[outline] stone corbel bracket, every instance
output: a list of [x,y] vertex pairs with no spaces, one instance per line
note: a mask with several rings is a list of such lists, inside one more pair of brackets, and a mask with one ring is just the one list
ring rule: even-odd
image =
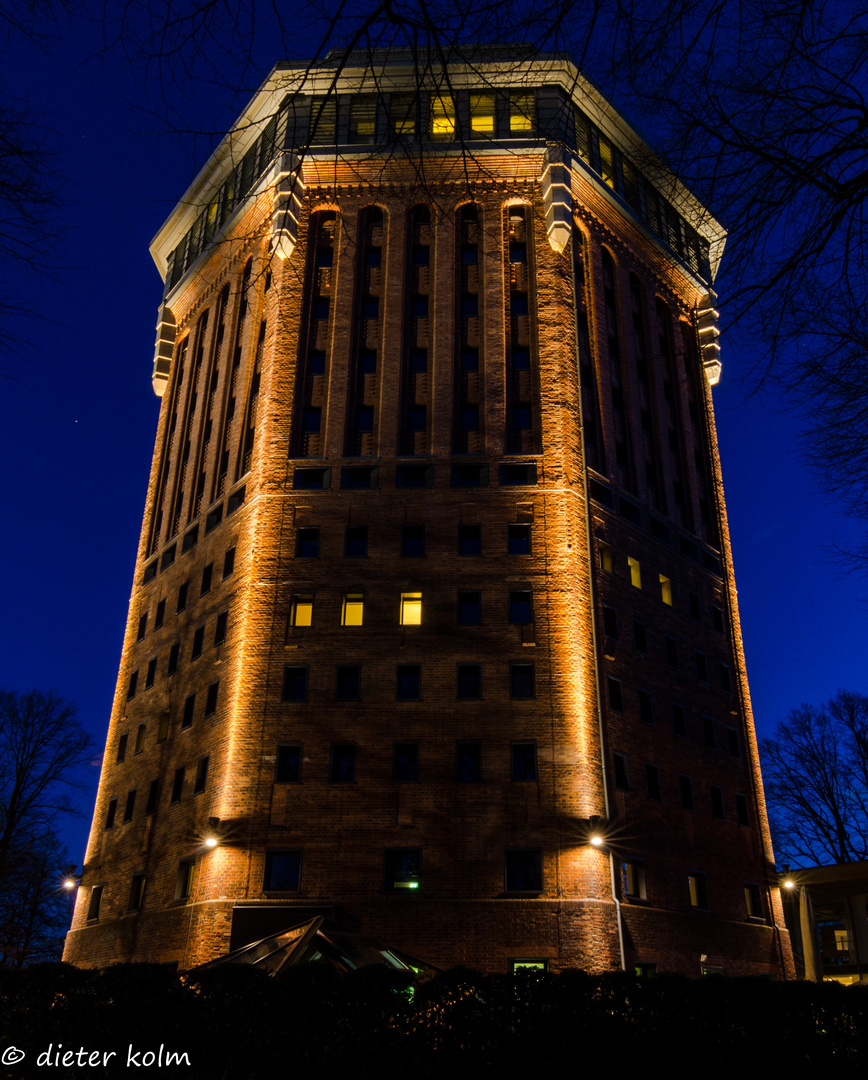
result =
[[572,235],[572,213],[571,170],[565,159],[563,146],[549,146],[545,156],[541,180],[546,222],[547,237],[551,246],[555,252],[560,253],[564,250]]
[[297,155],[287,152],[278,156],[274,166],[273,181],[275,196],[272,223],[272,252],[282,260],[290,259],[296,245],[298,236],[298,226],[304,189],[304,185],[301,175],[301,160]]
[[156,396],[162,397],[164,393],[168,382],[177,329],[174,315],[168,305],[164,304],[159,307],[152,377],[152,386]]
[[705,376],[712,387],[717,385],[720,379],[721,369],[719,338],[719,314],[715,307],[717,296],[715,292],[709,291],[701,302],[697,312],[697,331],[699,340],[701,359]]

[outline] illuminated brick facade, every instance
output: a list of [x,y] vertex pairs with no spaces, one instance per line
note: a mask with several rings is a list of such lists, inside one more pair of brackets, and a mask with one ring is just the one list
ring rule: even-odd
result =
[[565,59],[508,60],[491,54],[476,65],[423,77],[394,59],[373,77],[363,68],[276,69],[158,234],[151,250],[166,280],[153,377],[162,406],[124,650],[97,805],[67,959],[87,965],[134,958],[194,965],[321,911],[435,964],[506,970],[514,960],[602,970],[645,963],[662,970],[782,973],[790,962],[773,871],[740,638],[711,403],[719,368],[710,277],[723,242],[719,229]]

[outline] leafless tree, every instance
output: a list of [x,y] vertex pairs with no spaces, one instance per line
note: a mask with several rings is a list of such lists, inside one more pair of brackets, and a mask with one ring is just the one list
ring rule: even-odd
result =
[[844,863],[868,859],[868,697],[840,690],[835,697],[820,706],[803,705],[791,712],[787,720],[778,725],[774,738],[762,740],[760,748],[775,850],[780,860],[798,865]]
[[55,693],[0,691],[0,960],[18,966],[43,948],[46,936],[57,937],[58,915],[66,917],[58,891],[66,855],[53,830],[66,816],[77,812],[72,797],[81,789],[80,770],[89,761],[93,751],[91,740],[77,720],[75,707]]

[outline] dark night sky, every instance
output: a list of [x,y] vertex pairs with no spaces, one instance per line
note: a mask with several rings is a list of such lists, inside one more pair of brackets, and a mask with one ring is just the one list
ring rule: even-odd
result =
[[[5,527],[0,535],[4,614],[0,627],[0,687],[54,689],[79,704],[81,719],[101,748],[105,736],[121,647],[159,404],[149,385],[160,280],[147,249],[150,240],[209,153],[208,139],[169,133],[149,109],[156,86],[146,71],[131,72],[119,50],[100,56],[102,24],[64,26],[43,52],[31,46],[14,48],[3,70],[7,92],[30,105],[50,134],[60,184],[53,266],[45,277],[22,275],[22,288],[38,308],[39,319],[10,319],[4,328],[21,349],[5,348],[0,365],[0,427],[10,468],[4,485]],[[827,551],[832,544],[858,544],[861,530],[824,499],[802,462],[797,443],[798,421],[775,401],[746,400],[736,380],[749,361],[723,340],[723,379],[714,396],[753,705],[760,734],[768,734],[793,706],[828,699],[840,687],[866,692],[864,651],[868,632],[868,585],[846,575]],[[200,85],[195,94],[166,89],[180,126],[200,131],[226,130],[238,109],[225,94]],[[71,858],[82,861],[98,772],[98,760],[89,773],[90,793],[81,800],[85,819],[66,832]],[[261,56],[261,80],[279,56]],[[717,288],[725,300],[725,269]]]

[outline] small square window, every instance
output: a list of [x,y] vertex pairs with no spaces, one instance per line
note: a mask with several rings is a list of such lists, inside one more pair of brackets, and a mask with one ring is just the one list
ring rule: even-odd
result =
[[623,754],[615,753],[613,757],[615,787],[622,791],[630,791],[629,772],[629,765],[627,757]]
[[704,743],[708,748],[716,749],[716,737],[714,721],[712,717],[705,715],[702,718]]
[[284,674],[282,694],[282,702],[304,702],[307,697],[308,668],[300,666],[288,666],[284,667]]
[[360,675],[361,669],[359,665],[338,665],[336,669],[336,701],[350,701],[358,700],[360,696]]
[[331,748],[330,777],[331,782],[354,782],[356,777],[356,747],[354,743],[334,743]]
[[461,297],[460,306],[460,314],[462,318],[474,318],[479,316],[479,294],[465,294]]
[[707,910],[709,909],[709,904],[706,874],[699,872],[688,873],[688,888],[691,907]]
[[602,610],[603,612],[603,623],[605,636],[613,641],[617,641],[619,637],[618,619],[616,610],[608,606],[604,605]]
[[647,796],[649,800],[658,801],[662,799],[658,767],[651,763],[646,763],[645,768],[646,790]]
[[499,486],[531,486],[537,483],[536,463],[507,463],[499,466]]
[[176,803],[180,800],[182,796],[185,777],[185,767],[180,767],[175,770],[171,794],[170,803]]
[[721,688],[724,693],[731,694],[732,690],[730,671],[729,666],[719,661],[718,666],[719,676]]
[[597,540],[598,554],[598,558],[600,569],[607,572],[611,573],[613,569],[613,559],[611,545],[601,540]]
[[155,629],[161,628],[164,623],[166,602],[165,598],[158,603],[155,615],[154,626]]
[[[378,486],[378,469],[374,467],[347,467],[341,469],[341,489],[358,490],[375,490]],[[357,430],[362,433],[373,431],[373,410],[366,408],[360,410],[357,419]]]
[[146,815],[150,815],[154,813],[157,807],[160,789],[160,778],[155,778],[150,782],[146,806]]
[[180,862],[176,876],[174,896],[174,900],[178,901],[187,899],[192,895],[195,864],[194,859],[188,859]]
[[235,546],[226,551],[224,558],[222,577],[225,581],[234,571],[235,557]]
[[697,677],[701,682],[708,683],[708,670],[707,659],[704,653],[698,650],[694,650],[695,656],[695,661]]
[[474,404],[462,406],[460,411],[461,427],[462,431],[469,432],[474,432],[479,430],[479,410],[478,406]]
[[131,822],[133,817],[137,792],[136,789],[132,789],[128,793],[126,800],[123,821],[125,823]]
[[488,134],[493,134],[495,129],[495,93],[484,92],[486,93],[470,93],[470,127],[472,132]]
[[535,668],[533,663],[516,663],[510,665],[510,689],[511,697],[516,700],[531,699],[535,697]]
[[[175,562],[177,548],[175,543],[170,548],[165,549],[160,560],[160,570],[163,571],[170,567]],[[148,575],[149,568],[145,569],[146,580],[149,580]],[[154,575],[156,572],[156,564],[151,564],[154,568]]]
[[518,346],[514,346],[511,351],[512,369],[518,371],[530,369],[530,350]]
[[532,92],[516,91],[509,91],[509,128],[511,134],[520,134],[528,136],[534,133],[534,96]]
[[193,694],[188,696],[185,700],[181,726],[182,730],[191,727],[193,723],[196,695]]
[[364,595],[361,593],[345,593],[343,597],[342,618],[342,626],[362,626],[364,613]]
[[508,525],[508,543],[507,550],[509,555],[529,555],[531,552],[531,528],[530,524],[517,523]]
[[683,774],[679,776],[679,790],[681,807],[686,810],[692,811],[695,809],[694,802],[692,782],[691,778]]
[[398,135],[412,135],[416,129],[416,113],[418,98],[413,94],[391,94],[389,104],[390,120],[394,133]]
[[409,558],[423,557],[425,553],[425,525],[404,525],[401,531],[401,556]]
[[205,523],[205,533],[206,535],[215,529],[222,522],[223,507],[221,503],[208,512]]
[[522,625],[530,624],[533,618],[532,601],[532,593],[529,589],[521,591],[509,591],[509,622]]
[[277,752],[275,783],[286,783],[299,782],[302,758],[302,748],[300,744],[278,745]]
[[176,614],[186,610],[189,586],[189,582],[184,582],[179,588],[176,609]]
[[136,669],[130,676],[127,694],[127,701],[132,699],[136,696],[138,677],[139,673]]
[[543,890],[542,859],[542,852],[538,849],[506,850],[504,854],[505,870],[505,888],[507,892],[538,893]]
[[672,591],[671,582],[669,578],[659,573],[659,581],[661,593],[661,599],[664,604],[671,606],[672,604]]
[[647,638],[646,627],[643,622],[634,619],[633,623],[634,635],[634,645],[637,651],[647,654]]
[[143,640],[146,634],[148,616],[146,611],[139,619],[137,633],[137,641],[139,642]]
[[345,557],[367,557],[368,533],[367,526],[347,526],[345,533]]
[[418,743],[395,743],[393,750],[393,779],[397,782],[413,782],[418,781]]
[[477,664],[457,664],[457,698],[463,700],[476,700],[482,698],[481,666]]
[[206,595],[210,590],[212,585],[213,569],[213,563],[209,563],[203,568],[202,575],[200,595]]
[[[329,490],[331,486],[331,468],[296,468],[293,477],[293,487],[297,490]],[[306,416],[308,423],[314,423],[314,416],[318,425],[320,414],[319,410],[308,410]],[[308,435],[316,433],[308,431]]]
[[263,891],[286,892],[297,892],[300,888],[300,879],[302,856],[301,851],[266,851],[265,861]]
[[296,549],[295,553],[297,558],[316,558],[319,554],[319,527],[305,527],[297,529],[296,542]]
[[476,556],[481,555],[481,525],[459,525],[458,544],[458,554],[464,556]]
[[[428,362],[427,350],[419,348],[411,348],[409,355],[409,363],[410,371],[414,374],[423,374],[427,372]],[[427,265],[427,249],[424,250],[426,261],[423,265]]]
[[421,889],[421,849],[404,849],[396,850],[392,849],[385,852],[384,864],[385,868],[385,891],[392,893],[412,894]]
[[290,625],[294,627],[308,627],[312,625],[313,594],[296,594],[291,597],[290,614]]
[[218,615],[215,626],[214,645],[217,646],[223,643],[226,639],[228,619],[228,611],[224,611]]
[[157,738],[158,743],[165,741],[168,736],[170,717],[170,709],[165,709],[160,714],[158,727]]
[[710,785],[710,797],[711,801],[712,817],[721,820],[725,818],[723,794],[722,789],[717,785]]
[[143,901],[145,881],[145,876],[141,874],[132,875],[127,911],[131,912],[141,909]]
[[401,465],[396,468],[396,488],[434,488],[434,473],[433,466],[411,465]]
[[401,593],[400,624],[404,626],[415,625],[421,625],[422,617],[422,593]]
[[484,464],[469,463],[451,465],[451,487],[456,488],[476,488],[488,486],[488,466]]
[[642,588],[641,579],[641,567],[639,561],[632,557],[628,557],[628,567],[631,583],[634,588],[640,589]]
[[167,676],[173,675],[177,670],[179,661],[180,643],[176,642],[171,646],[167,666]]
[[209,685],[207,690],[205,707],[204,712],[205,717],[211,716],[216,712],[217,708],[219,689],[219,679]]
[[118,803],[118,798],[114,798],[109,801],[105,824],[105,829],[109,829],[113,828],[115,822]]
[[736,817],[739,825],[745,826],[749,826],[748,802],[747,797],[743,794],[735,794]]
[[673,638],[667,635],[665,638],[665,644],[667,663],[671,668],[678,669],[680,666],[677,641]]
[[157,658],[155,657],[149,661],[146,674],[145,689],[151,688],[154,686],[157,664]]
[[630,899],[646,899],[644,867],[643,861],[636,859],[624,859],[622,863],[622,880],[624,896]]
[[748,916],[752,918],[764,918],[764,908],[761,888],[758,884],[746,883],[744,886],[745,903]]
[[736,758],[740,758],[740,747],[737,728],[731,726],[727,726],[727,744],[730,755]]
[[124,761],[126,754],[128,739],[128,734],[124,734],[119,737],[116,759],[116,763],[121,763]]
[[232,493],[226,503],[226,513],[228,517],[244,504],[246,495],[246,486],[242,486]]
[[202,656],[204,640],[204,632],[205,628],[203,624],[195,630],[193,641],[191,655],[191,660],[194,660]]
[[158,568],[158,560],[154,559],[151,563],[147,565],[144,569],[142,577],[142,584],[147,584],[157,576]]
[[481,591],[459,591],[458,596],[458,625],[478,625],[481,621]]
[[481,744],[477,742],[457,742],[456,747],[456,777],[459,782],[481,782]]
[[613,709],[620,712],[623,711],[623,700],[622,685],[619,679],[608,675],[607,680],[609,705]]
[[134,753],[137,755],[143,752],[145,747],[146,725],[142,724],[138,726]]
[[684,706],[673,702],[671,706],[673,728],[673,732],[676,737],[683,738],[687,738],[686,717]]
[[198,759],[194,787],[194,794],[199,794],[204,792],[206,788],[209,762],[209,755],[204,755]]
[[479,369],[479,350],[474,348],[465,348],[461,350],[460,362],[462,372],[477,372]]
[[396,695],[396,700],[419,700],[421,696],[421,665],[413,664],[401,664],[397,666]]
[[435,95],[430,97],[430,132],[432,137],[436,139],[448,139],[453,136],[455,129],[455,106],[454,99],[450,96]]
[[654,723],[653,708],[653,701],[651,693],[647,690],[643,689],[638,689],[639,717],[642,722],[650,725]]
[[535,742],[517,742],[511,744],[511,777],[512,781],[531,782],[537,781],[537,747]]

